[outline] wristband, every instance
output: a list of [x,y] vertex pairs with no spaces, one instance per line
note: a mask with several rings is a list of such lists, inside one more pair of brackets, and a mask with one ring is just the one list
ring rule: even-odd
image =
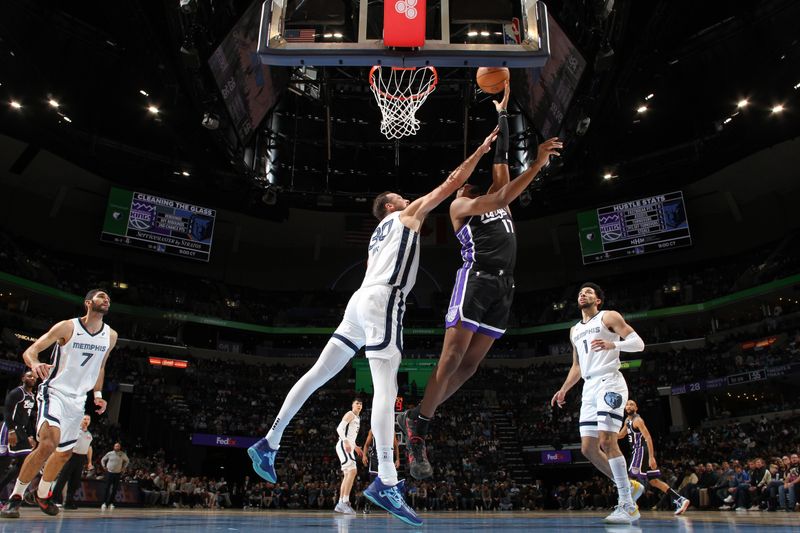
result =
[[97,399],[102,399],[102,392],[97,390],[95,391],[94,392],[94,398]]

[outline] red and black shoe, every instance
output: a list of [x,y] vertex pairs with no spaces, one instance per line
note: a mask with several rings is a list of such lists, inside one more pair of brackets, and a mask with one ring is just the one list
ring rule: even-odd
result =
[[37,504],[42,512],[48,515],[54,516],[59,513],[59,509],[56,505],[52,500],[52,493],[49,493],[47,498],[42,498],[37,495],[35,496],[35,500]]
[[427,457],[426,448],[426,444],[424,436],[418,434],[417,429],[417,422],[416,418],[410,415],[408,410],[398,415],[397,421],[400,428],[406,438],[406,447],[410,473],[413,478],[420,480],[430,478],[433,473],[432,467]]
[[22,497],[19,495],[12,495],[8,501],[3,507],[0,511],[0,517],[5,518],[19,518],[20,516],[19,509],[22,504]]

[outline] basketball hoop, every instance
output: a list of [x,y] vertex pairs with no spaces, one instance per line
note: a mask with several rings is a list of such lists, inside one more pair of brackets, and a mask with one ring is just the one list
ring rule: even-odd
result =
[[414,67],[388,67],[384,70],[380,65],[371,67],[369,78],[370,87],[382,114],[380,130],[389,139],[396,139],[415,134],[419,129],[419,121],[415,117],[415,113],[435,89],[438,82],[438,76],[435,68],[431,66],[418,68]]

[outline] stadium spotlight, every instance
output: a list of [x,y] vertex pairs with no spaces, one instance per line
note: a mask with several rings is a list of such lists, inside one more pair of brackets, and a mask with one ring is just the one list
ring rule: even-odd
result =
[[648,111],[648,107],[645,105],[641,105],[641,106],[637,108],[637,113],[642,114]]
[[650,93],[645,97],[645,101],[649,101],[650,100],[654,97],[654,93]]
[[13,100],[9,102],[9,104],[13,109],[17,109],[18,110],[22,108],[22,106],[18,101],[14,100]]
[[781,104],[779,104],[772,107],[771,112],[774,114],[778,114],[784,111],[785,109],[783,105]]
[[52,98],[51,97],[48,101],[48,103],[51,107],[55,108],[57,108],[60,106],[59,102]]
[[160,111],[159,108],[153,105],[149,105],[147,108],[148,112],[154,115],[158,115]]
[[743,98],[745,99],[741,99],[737,104],[737,106],[740,110],[741,109],[745,107],[749,104],[749,102],[747,98]]

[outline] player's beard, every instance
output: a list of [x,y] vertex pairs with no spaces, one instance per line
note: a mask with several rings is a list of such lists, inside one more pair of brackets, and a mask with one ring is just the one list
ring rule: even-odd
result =
[[581,304],[579,302],[579,310],[582,310],[590,308],[596,303],[587,301],[585,303]]
[[103,315],[107,314],[108,310],[109,309],[104,309],[101,304],[96,304],[92,303],[90,309],[93,312]]

